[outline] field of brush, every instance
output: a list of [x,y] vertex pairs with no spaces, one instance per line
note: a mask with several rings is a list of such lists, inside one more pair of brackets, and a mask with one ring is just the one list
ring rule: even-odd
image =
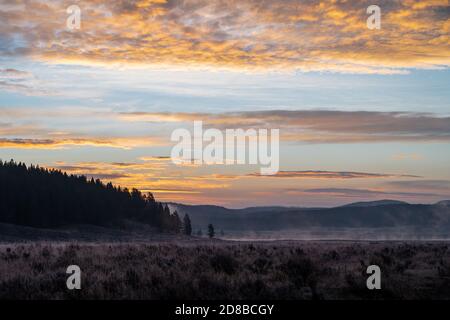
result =
[[[328,242],[321,241],[226,242],[205,240],[201,241],[179,241],[136,243],[94,243],[56,242],[6,243],[0,245],[0,299],[275,299],[279,300],[292,299],[450,299],[450,242]],[[381,290],[368,290],[366,286],[366,267],[374,264],[381,268]],[[81,269],[81,290],[71,290],[66,288],[66,270],[69,265],[78,265]]]

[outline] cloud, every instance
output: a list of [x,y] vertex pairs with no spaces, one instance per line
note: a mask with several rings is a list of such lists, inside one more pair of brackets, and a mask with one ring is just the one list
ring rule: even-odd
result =
[[411,180],[407,181],[391,181],[387,184],[397,187],[409,189],[433,190],[443,190],[450,191],[450,180]]
[[17,79],[21,79],[28,78],[32,77],[32,74],[28,72],[23,71],[12,68],[8,68],[6,69],[0,69],[0,78]]
[[[434,202],[448,197],[448,189],[435,189],[431,191],[413,190],[404,190],[403,186],[395,186],[383,181],[382,183],[386,188],[381,189],[377,177],[383,178],[383,174],[360,173],[354,172],[342,172],[346,178],[340,179],[340,173],[331,171],[318,171],[319,179],[315,181],[302,181],[302,189],[297,188],[299,182],[282,179],[274,180],[269,183],[262,183],[258,178],[254,178],[245,174],[233,174],[229,172],[218,173],[215,167],[210,170],[186,167],[179,167],[168,161],[161,161],[159,156],[149,156],[144,160],[125,162],[57,162],[46,166],[74,174],[103,179],[121,187],[137,188],[143,192],[153,192],[159,200],[203,204],[208,203],[247,206],[252,203],[261,205],[261,199],[269,205],[276,203],[287,205],[323,204],[336,205],[340,204],[349,198],[360,201],[367,199],[394,197],[412,201],[427,201]],[[365,187],[358,189],[354,185],[356,177],[369,180],[356,180],[363,183]],[[395,177],[395,175],[386,175],[387,178]],[[321,176],[324,172],[328,174]]]
[[56,149],[65,147],[70,146],[90,146],[113,147],[122,147],[108,140],[100,140],[78,139],[63,139],[59,140],[51,139],[24,139],[20,138],[14,139],[10,139],[0,138],[0,148],[12,148],[35,149]]
[[[44,132],[46,131],[42,128],[36,125],[32,124],[16,124],[9,122],[0,122],[0,136],[6,137],[7,136],[27,135],[40,134]],[[5,116],[2,109],[2,117],[4,117]]]
[[327,171],[314,171],[311,170],[307,171],[279,171],[277,174],[268,176],[263,176],[258,173],[249,174],[249,176],[273,177],[278,178],[291,178],[314,179],[339,179],[374,178],[381,178],[404,177],[416,177],[418,176],[408,175],[382,174],[376,173],[349,172]]
[[71,107],[20,107],[15,108],[9,107],[1,107],[0,134],[0,147],[53,149],[66,147],[77,146],[111,147],[115,148],[128,149],[139,147],[161,146],[170,144],[170,136],[158,128],[150,128],[146,125],[138,126],[130,126],[122,121],[116,121],[116,114],[107,108]]
[[[287,143],[311,143],[315,144],[344,143],[416,142],[450,142],[450,116],[408,112],[380,112],[313,110],[276,110],[216,113],[178,113],[156,112],[115,112],[103,109],[73,108],[34,109],[26,108],[2,108],[2,120],[0,124],[0,147],[31,148],[48,149],[83,145],[87,146],[110,147],[128,149],[149,146],[171,146],[170,131],[181,127],[192,128],[192,121],[203,121],[204,128],[231,129],[280,129],[281,141]],[[400,154],[392,156],[394,160],[421,159],[420,155],[412,154]],[[148,157],[140,160],[169,161],[168,157]],[[107,130],[111,132],[110,136],[103,134]],[[86,122],[87,117],[90,121]]]
[[12,68],[5,69],[0,69],[0,90],[4,90],[8,91],[17,92],[27,95],[49,95],[50,91],[42,87],[42,85],[38,79],[31,73],[26,71],[19,70]]
[[288,141],[314,143],[349,143],[372,142],[407,141],[450,141],[450,116],[436,116],[432,114],[405,112],[330,111],[326,110],[271,110],[269,111],[254,111],[213,114],[209,113],[155,113],[141,112],[119,113],[118,118],[124,121],[141,122],[158,122],[162,121],[177,122],[203,121],[206,126],[223,129],[230,128],[275,128],[280,129],[282,139]]
[[112,111],[108,108],[103,108],[79,106],[69,106],[53,107],[39,106],[38,108],[34,107],[25,107],[15,108],[6,106],[2,108],[2,118],[8,118],[15,121],[20,120],[26,120],[37,119],[35,118],[50,120],[55,119],[59,120],[67,118],[75,119],[77,118],[84,119],[88,118],[103,119],[108,118],[112,116]]
[[[321,194],[336,197],[366,197],[387,196],[410,197],[436,197],[440,196],[439,194],[427,193],[420,193],[393,191],[392,192],[366,189],[339,188],[315,188],[313,189],[307,189],[299,192],[303,192],[317,194]],[[295,192],[299,190],[287,190],[287,192]]]
[[69,147],[78,146],[101,147],[128,149],[141,146],[148,146],[157,145],[161,142],[158,139],[144,138],[135,137],[137,138],[73,138],[55,139],[51,138],[47,139],[31,138],[0,138],[0,148],[34,149],[59,149]]
[[174,165],[170,162],[163,162],[156,160],[141,162],[117,163],[95,162],[82,162],[73,164],[69,164],[64,162],[58,162],[49,167],[67,172],[71,174],[82,175],[111,181],[115,184],[123,187],[136,188],[144,192],[154,192],[158,194],[172,194],[176,193],[185,194],[198,194],[207,191],[214,190],[218,190],[231,187],[227,181],[236,177],[214,174],[194,174],[190,168],[185,168],[181,167],[174,170]]
[[16,91],[25,92],[31,89],[31,87],[28,82],[33,77],[30,73],[22,71],[15,69],[9,68],[7,69],[0,69],[0,89],[12,91]]
[[397,160],[422,160],[424,157],[422,155],[414,153],[409,153],[411,154],[405,153],[400,153],[392,156],[392,159]]
[[377,3],[382,9],[382,30],[368,30],[366,8],[373,3],[367,0],[355,2],[350,1],[244,0],[148,0],[108,1],[104,0],[82,1],[78,3],[82,11],[81,30],[71,31],[66,29],[66,2],[40,0],[25,2],[18,0],[11,0],[9,6],[0,6],[0,54],[4,56],[26,55],[45,61],[110,65],[115,62],[124,65],[173,65],[251,69],[282,69],[310,71],[365,73],[404,73],[406,68],[447,68],[450,64],[448,50],[450,23],[447,0],[420,1],[416,0],[400,1],[382,0]]
[[168,156],[143,156],[145,157],[140,157],[139,160],[146,161],[162,161],[160,162],[172,161],[172,158]]

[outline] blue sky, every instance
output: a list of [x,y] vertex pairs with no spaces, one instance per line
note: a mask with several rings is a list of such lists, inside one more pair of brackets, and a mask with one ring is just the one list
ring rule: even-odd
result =
[[[356,201],[392,198],[413,202],[435,202],[450,197],[450,63],[448,3],[437,1],[380,2],[384,15],[383,29],[373,32],[366,29],[364,3],[355,4],[326,1],[320,6],[309,2],[275,1],[210,2],[201,0],[184,1],[129,1],[128,6],[96,0],[92,2],[78,1],[83,13],[82,30],[68,32],[65,27],[64,3],[40,0],[25,5],[16,1],[0,4],[0,158],[34,163],[75,173],[93,176],[109,175],[114,183],[155,193],[160,200],[193,203],[209,203],[237,207],[249,205],[336,205]],[[171,151],[170,133],[177,128],[191,128],[193,119],[204,121],[207,127],[232,128],[278,128],[281,133],[280,161],[282,173],[270,178],[251,175],[259,169],[254,166],[176,166],[165,158]]]

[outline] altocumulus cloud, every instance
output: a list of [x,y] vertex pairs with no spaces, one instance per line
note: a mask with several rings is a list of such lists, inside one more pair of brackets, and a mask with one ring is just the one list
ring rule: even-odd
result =
[[66,1],[30,1],[12,0],[0,6],[0,54],[7,56],[28,56],[47,61],[109,64],[115,62],[128,64],[205,66],[246,69],[293,69],[305,71],[321,71],[363,73],[404,73],[406,68],[444,68],[450,66],[449,49],[450,20],[447,0],[435,0],[423,1],[415,0],[401,1],[381,0],[377,2],[383,11],[382,30],[371,31],[366,28],[366,9],[373,1],[355,1],[239,0],[144,0],[114,1],[98,0],[77,2],[82,11],[82,29],[77,32],[66,31]]

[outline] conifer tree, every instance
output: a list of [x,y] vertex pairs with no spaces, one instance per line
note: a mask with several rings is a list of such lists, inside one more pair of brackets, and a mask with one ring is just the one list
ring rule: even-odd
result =
[[188,214],[185,214],[183,221],[184,229],[183,227],[184,234],[188,235],[189,237],[192,233],[192,227],[190,218]]
[[215,234],[215,230],[213,225],[211,224],[209,224],[208,227],[208,234],[209,238],[214,238]]

